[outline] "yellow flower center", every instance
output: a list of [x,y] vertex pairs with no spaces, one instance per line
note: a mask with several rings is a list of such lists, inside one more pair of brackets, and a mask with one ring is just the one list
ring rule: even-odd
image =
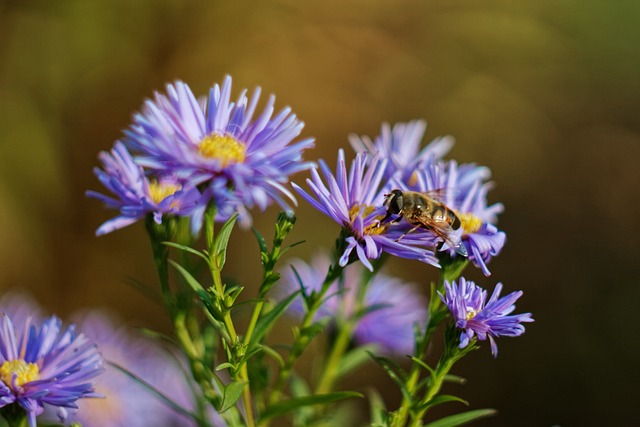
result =
[[465,234],[469,234],[474,233],[478,231],[482,225],[482,221],[476,216],[470,213],[457,213],[458,218],[459,218]]
[[416,171],[413,171],[408,181],[408,185],[411,186],[415,186],[418,182],[418,175]]
[[39,366],[34,363],[27,363],[19,358],[14,360],[6,361],[0,367],[0,378],[7,386],[12,387],[13,385],[13,377],[16,377],[15,382],[18,387],[26,383],[40,379]]
[[472,319],[476,316],[477,312],[473,309],[468,307],[466,315],[466,320],[468,321]]
[[[363,206],[356,203],[349,211],[349,215],[351,222],[357,216],[361,214],[365,217],[372,213],[376,208],[373,206]],[[363,231],[365,235],[370,235],[381,234],[387,229],[388,225],[386,224],[382,225],[378,222],[374,222],[374,223],[366,227]],[[380,216],[376,219],[381,220],[384,216]]]
[[202,139],[198,148],[201,155],[207,158],[218,159],[220,160],[223,167],[231,163],[241,163],[245,160],[246,152],[246,146],[230,135],[222,135],[214,133]]
[[157,182],[150,182],[149,187],[149,193],[152,200],[154,202],[157,204],[161,202],[166,198],[174,194],[182,188],[179,184],[164,184]]

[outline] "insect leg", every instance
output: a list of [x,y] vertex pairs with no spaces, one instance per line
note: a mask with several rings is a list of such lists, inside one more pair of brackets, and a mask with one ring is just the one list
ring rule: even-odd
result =
[[413,232],[421,226],[419,225],[417,225],[408,231],[404,233],[398,238],[394,241],[396,242],[400,241],[402,238],[408,234]]

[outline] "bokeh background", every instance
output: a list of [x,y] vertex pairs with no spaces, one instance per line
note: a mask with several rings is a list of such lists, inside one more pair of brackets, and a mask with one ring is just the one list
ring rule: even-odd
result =
[[[85,189],[101,190],[92,173],[98,151],[109,149],[146,98],[175,79],[182,79],[201,95],[227,74],[233,75],[235,91],[260,85],[265,93],[276,93],[278,108],[289,104],[306,124],[304,135],[317,138],[317,146],[306,158],[335,161],[337,148],[347,146],[347,134],[378,135],[381,123],[426,118],[429,124],[425,141],[450,133],[458,140],[449,157],[491,166],[496,186],[489,199],[507,206],[499,224],[509,237],[504,252],[489,265],[494,275],[486,280],[476,270],[468,274],[487,288],[502,280],[507,290],[525,290],[518,311],[532,311],[536,320],[522,338],[500,340],[500,357],[493,361],[487,346],[461,362],[454,371],[470,380],[467,385],[446,390],[470,400],[472,408],[497,407],[499,415],[476,425],[497,426],[638,426],[638,305],[640,301],[638,242],[640,134],[640,3],[632,1],[543,0],[534,2],[450,0],[250,1],[106,0],[0,1],[0,289],[29,291],[47,308],[64,316],[81,307],[110,307],[133,324],[166,329],[162,310],[125,282],[128,276],[154,284],[150,252],[142,223],[97,239],[93,230],[112,214],[84,196]],[[307,259],[319,245],[330,248],[338,231],[336,225],[301,201],[293,240],[307,240],[295,254]],[[235,233],[227,273],[251,287],[259,278],[257,246],[250,232]],[[393,260],[391,271],[424,286],[434,274],[426,266]],[[276,209],[256,215],[256,228],[270,236]],[[366,372],[383,391],[393,387],[374,364]],[[352,386],[364,388],[367,380],[355,376]]]

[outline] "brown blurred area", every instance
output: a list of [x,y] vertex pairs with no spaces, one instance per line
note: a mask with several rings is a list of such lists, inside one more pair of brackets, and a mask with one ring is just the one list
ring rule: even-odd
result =
[[[486,345],[454,369],[470,382],[444,390],[469,400],[472,408],[495,407],[499,415],[475,425],[496,426],[637,426],[638,324],[635,316],[640,298],[637,218],[640,183],[640,47],[640,3],[631,0],[582,2],[577,0],[531,2],[451,0],[253,1],[104,0],[0,1],[0,287],[31,292],[48,310],[65,316],[82,307],[109,307],[134,324],[166,329],[163,311],[124,281],[129,276],[153,286],[154,272],[142,223],[96,239],[95,228],[113,214],[83,195],[86,189],[102,190],[92,173],[98,151],[110,149],[146,97],[175,79],[184,80],[199,95],[228,74],[233,76],[235,97],[241,88],[261,86],[264,94],[276,93],[277,107],[291,106],[306,125],[304,135],[317,137],[317,146],[306,158],[335,162],[337,147],[348,147],[347,134],[378,135],[381,123],[426,118],[429,124],[425,141],[449,133],[458,140],[449,157],[490,166],[496,185],[489,199],[507,206],[499,224],[509,237],[503,253],[490,264],[493,276],[485,279],[475,270],[467,275],[486,287],[502,281],[506,290],[525,290],[517,310],[532,312],[536,321],[522,338],[499,340],[500,356],[494,361]],[[307,240],[294,254],[307,259],[319,245],[330,249],[339,229],[300,199],[298,223],[290,241]],[[227,273],[252,288],[260,277],[258,249],[251,232],[235,232]],[[425,287],[433,272],[426,266],[393,259],[390,270]],[[276,208],[255,216],[256,228],[271,237]],[[378,387],[391,388],[381,369],[372,364]],[[365,378],[355,378],[353,386],[366,388]]]

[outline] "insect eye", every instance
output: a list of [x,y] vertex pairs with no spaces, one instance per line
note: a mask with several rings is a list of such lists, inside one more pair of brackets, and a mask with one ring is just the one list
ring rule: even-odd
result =
[[391,210],[395,213],[399,213],[402,209],[403,205],[403,197],[401,192],[399,191],[394,191],[393,194],[390,204],[390,206]]

